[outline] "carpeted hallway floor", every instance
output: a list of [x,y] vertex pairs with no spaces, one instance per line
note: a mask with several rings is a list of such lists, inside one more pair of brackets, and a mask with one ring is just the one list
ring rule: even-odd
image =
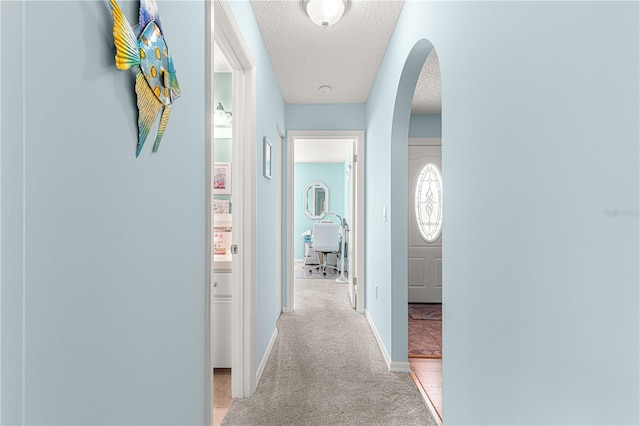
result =
[[346,285],[330,280],[306,280],[295,281],[295,312],[282,315],[277,325],[279,334],[257,390],[251,398],[234,401],[222,424],[227,425],[416,425],[435,425],[418,390],[407,373],[389,373],[365,316],[356,313],[349,306]]

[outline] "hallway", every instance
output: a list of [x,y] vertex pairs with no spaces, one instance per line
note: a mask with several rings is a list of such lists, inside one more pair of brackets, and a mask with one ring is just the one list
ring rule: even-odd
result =
[[388,372],[373,334],[365,318],[349,307],[346,285],[323,279],[295,279],[295,312],[282,315],[278,322],[278,337],[256,392],[251,398],[235,401],[224,420],[222,425],[334,425],[435,425],[417,389],[408,374]]

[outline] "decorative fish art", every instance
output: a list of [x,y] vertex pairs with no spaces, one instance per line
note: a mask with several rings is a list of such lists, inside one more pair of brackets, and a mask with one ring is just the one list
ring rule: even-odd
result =
[[133,67],[137,70],[135,88],[137,96],[138,116],[138,139],[136,157],[138,157],[147,138],[149,131],[161,109],[162,113],[153,148],[153,152],[157,152],[168,122],[172,104],[181,94],[172,58],[169,52],[162,29],[155,0],[140,0],[139,17],[139,36],[135,36],[134,31],[115,0],[110,0],[114,20],[113,33],[116,50],[115,62],[118,69],[127,70]]

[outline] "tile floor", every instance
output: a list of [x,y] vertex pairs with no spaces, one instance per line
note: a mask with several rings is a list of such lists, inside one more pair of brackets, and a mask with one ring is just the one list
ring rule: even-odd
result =
[[231,395],[231,369],[226,368],[216,368],[214,371],[214,426],[219,426],[222,422],[233,402]]

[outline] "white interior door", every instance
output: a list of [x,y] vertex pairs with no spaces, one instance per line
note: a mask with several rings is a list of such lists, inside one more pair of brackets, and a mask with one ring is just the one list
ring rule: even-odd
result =
[[408,278],[409,282],[408,297],[409,303],[442,303],[442,197],[441,146],[415,146],[409,145],[409,217]]
[[356,180],[354,178],[355,174],[354,174],[356,165],[353,154],[357,152],[357,141],[353,139],[350,150],[351,154],[349,176],[349,197],[348,201],[349,205],[349,217],[346,218],[349,229],[347,242],[348,278],[348,291],[351,304],[354,309],[356,306],[356,283],[354,279],[357,269],[357,262],[354,250],[356,240],[354,237],[356,229],[354,226],[356,215],[356,204],[355,200],[357,192]]
[[274,182],[276,186],[276,221],[275,225],[276,257],[276,300],[275,309],[278,316],[281,314],[282,310],[282,229],[282,169],[282,156],[283,138],[279,135],[278,140],[274,144],[274,159],[272,167],[274,174]]

